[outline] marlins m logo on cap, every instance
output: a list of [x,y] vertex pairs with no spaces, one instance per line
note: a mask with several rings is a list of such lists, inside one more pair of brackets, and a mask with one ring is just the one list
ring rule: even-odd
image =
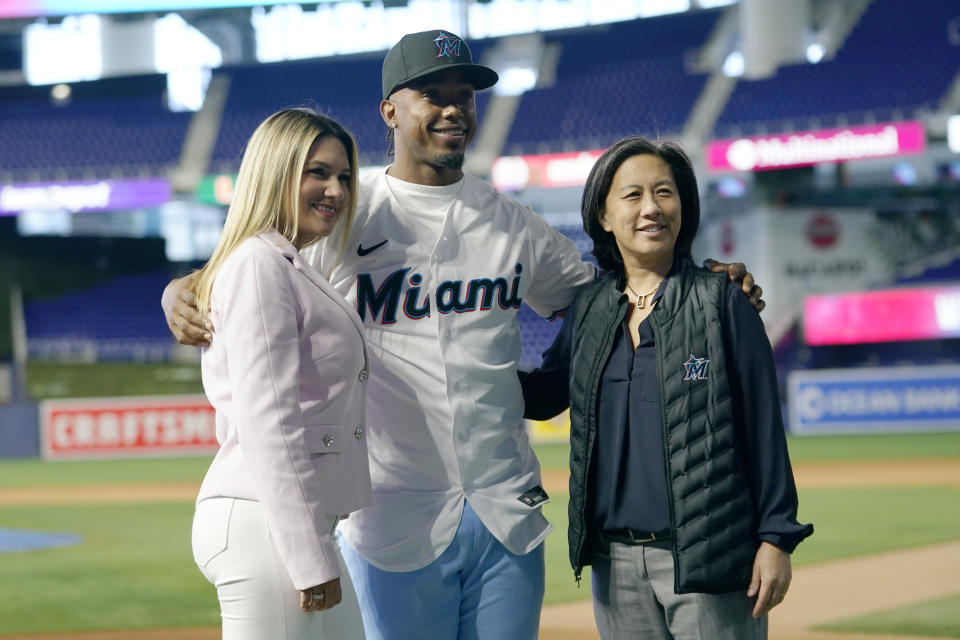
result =
[[398,43],[392,47],[385,57],[382,68],[382,98],[387,100],[393,92],[402,87],[416,82],[426,80],[431,75],[454,69],[460,72],[462,78],[471,84],[477,90],[489,88],[498,81],[497,73],[491,68],[474,63],[468,43],[461,38],[445,30],[431,30],[404,35]]
[[438,48],[437,58],[446,56],[457,57],[461,56],[461,46],[463,41],[456,36],[441,32],[434,41]]

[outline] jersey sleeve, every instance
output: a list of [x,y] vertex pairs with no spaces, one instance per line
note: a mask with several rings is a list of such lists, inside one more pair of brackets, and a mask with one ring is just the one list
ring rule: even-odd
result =
[[530,235],[536,261],[532,282],[524,300],[541,316],[549,318],[569,307],[581,287],[595,278],[597,273],[595,266],[588,262],[584,261],[578,249],[570,239],[552,227],[540,216],[526,208],[528,231]]

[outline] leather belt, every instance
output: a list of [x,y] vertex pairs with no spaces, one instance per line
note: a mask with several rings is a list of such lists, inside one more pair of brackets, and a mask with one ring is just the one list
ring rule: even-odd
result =
[[607,543],[614,542],[630,545],[638,545],[663,540],[671,539],[671,533],[670,529],[654,532],[639,531],[628,528],[624,528],[615,530],[601,531],[598,536],[601,542]]

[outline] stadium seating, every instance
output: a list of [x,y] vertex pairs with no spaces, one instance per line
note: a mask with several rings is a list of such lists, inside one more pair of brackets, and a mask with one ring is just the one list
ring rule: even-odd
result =
[[[231,87],[221,127],[213,155],[213,171],[236,171],[246,141],[257,125],[272,112],[287,106],[313,106],[334,118],[348,128],[355,137],[363,165],[387,165],[386,128],[379,114],[382,51],[374,54],[357,57],[277,63],[266,65],[227,68],[217,71],[231,76]],[[483,52],[484,42],[470,43],[474,58],[479,59]],[[477,108],[481,114],[490,96],[482,92],[477,99]]]
[[685,55],[705,43],[719,15],[719,11],[702,11],[602,26],[590,30],[549,36],[546,42],[560,45],[561,51],[554,86],[524,93],[505,151],[511,155],[604,147],[628,134],[666,135],[680,132],[705,82],[706,75],[689,73],[685,65]]
[[907,5],[900,0],[873,0],[834,58],[815,65],[799,64],[784,66],[771,78],[757,81],[740,80],[716,126],[715,132],[719,138],[770,132],[787,131],[884,121],[909,119],[922,112],[935,110],[960,68],[960,45],[951,43],[948,28],[951,20],[960,16],[957,3],[938,0],[918,0]]
[[20,87],[3,89],[0,93],[0,173],[5,174],[10,181],[54,180],[162,175],[178,161],[191,114],[169,112],[163,102],[165,76],[152,75],[75,84],[69,103],[60,105],[50,102],[50,87]]
[[171,354],[171,336],[158,306],[160,293],[171,278],[164,270],[146,273],[122,276],[106,283],[69,293],[53,299],[27,302],[24,312],[30,357],[38,359],[74,358],[108,360],[112,359],[163,360]]

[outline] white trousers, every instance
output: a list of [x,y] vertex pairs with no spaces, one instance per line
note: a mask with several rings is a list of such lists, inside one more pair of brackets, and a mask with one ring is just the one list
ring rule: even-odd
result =
[[355,640],[364,638],[361,616],[354,588],[339,552],[342,602],[327,611],[305,612],[300,609],[300,593],[293,585],[279,558],[269,533],[262,505],[255,501],[230,498],[213,498],[198,502],[193,523],[192,540],[194,558],[203,575],[216,587],[221,609],[223,640]]

